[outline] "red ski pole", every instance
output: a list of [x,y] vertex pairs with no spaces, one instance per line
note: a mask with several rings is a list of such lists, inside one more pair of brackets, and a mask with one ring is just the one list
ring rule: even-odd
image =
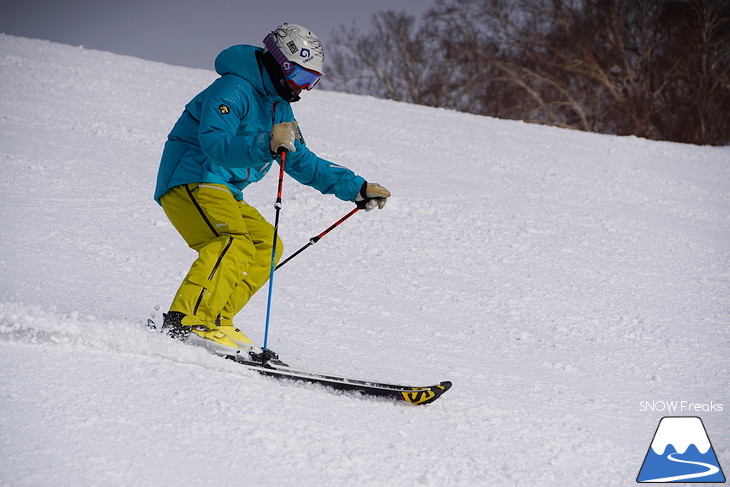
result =
[[343,217],[335,223],[329,227],[317,236],[311,238],[308,243],[294,253],[282,262],[276,267],[277,270],[289,261],[298,255],[306,249],[311,246],[315,244],[323,237],[332,230],[338,226],[357,212],[360,208],[356,207]]

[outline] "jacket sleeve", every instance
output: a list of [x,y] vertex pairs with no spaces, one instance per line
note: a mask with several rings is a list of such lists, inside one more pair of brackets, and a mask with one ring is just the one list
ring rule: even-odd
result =
[[357,175],[350,169],[321,158],[307,148],[303,141],[295,141],[296,152],[288,152],[284,171],[300,183],[310,186],[324,194],[333,194],[341,200],[354,202],[365,181],[362,177]]
[[248,135],[238,135],[240,121],[247,116],[251,105],[246,92],[222,77],[209,87],[208,92],[202,101],[200,122],[199,137],[201,148],[207,157],[217,164],[229,168],[259,168],[271,162],[271,157],[268,132]]

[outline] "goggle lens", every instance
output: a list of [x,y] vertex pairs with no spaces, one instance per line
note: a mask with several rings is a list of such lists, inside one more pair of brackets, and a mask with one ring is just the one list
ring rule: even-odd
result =
[[296,64],[292,63],[292,67],[286,75],[288,80],[298,87],[304,89],[311,90],[317,84],[321,77],[320,74],[302,67]]

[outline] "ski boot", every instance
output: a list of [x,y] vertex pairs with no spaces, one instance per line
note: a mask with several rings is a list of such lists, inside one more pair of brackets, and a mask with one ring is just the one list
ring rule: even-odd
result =
[[264,350],[253,345],[252,341],[228,320],[216,319],[215,324],[208,324],[192,316],[188,316],[180,312],[171,311],[163,315],[162,331],[181,341],[202,347],[218,355],[232,358],[237,356],[244,360],[273,366],[288,367],[288,365],[279,359],[278,355],[270,349]]
[[167,313],[163,313],[163,323],[161,329],[163,333],[165,333],[171,337],[184,342],[187,341],[192,329],[190,326],[183,326],[182,321],[186,315],[180,312],[175,311],[171,311]]
[[163,315],[162,331],[172,337],[184,342],[203,347],[217,355],[230,356],[238,355],[241,351],[238,341],[244,343],[247,339],[249,346],[244,349],[250,350],[250,340],[238,330],[233,331],[232,325],[230,336],[215,325],[208,325],[201,320],[193,316],[188,316],[180,312],[171,311]]
[[224,333],[229,340],[237,344],[244,354],[253,347],[252,341],[238,328],[234,326],[232,320],[220,317],[215,321],[216,330]]

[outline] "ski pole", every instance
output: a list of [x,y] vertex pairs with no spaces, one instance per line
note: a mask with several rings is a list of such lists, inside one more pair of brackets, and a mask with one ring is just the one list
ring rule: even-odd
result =
[[281,158],[276,202],[274,206],[275,210],[275,218],[270,271],[266,318],[263,346],[262,365],[265,364],[270,320],[271,305],[271,301],[273,289],[274,273],[276,266],[276,253],[278,234],[278,229],[280,212],[282,205],[282,193],[284,173],[284,169],[287,151],[283,147],[279,154]]
[[317,236],[311,238],[307,244],[302,247],[282,262],[276,267],[277,270],[292,259],[309,247],[315,244],[323,237],[328,233],[350,217],[357,212],[360,208],[356,207],[351,211],[335,223],[329,227]]

